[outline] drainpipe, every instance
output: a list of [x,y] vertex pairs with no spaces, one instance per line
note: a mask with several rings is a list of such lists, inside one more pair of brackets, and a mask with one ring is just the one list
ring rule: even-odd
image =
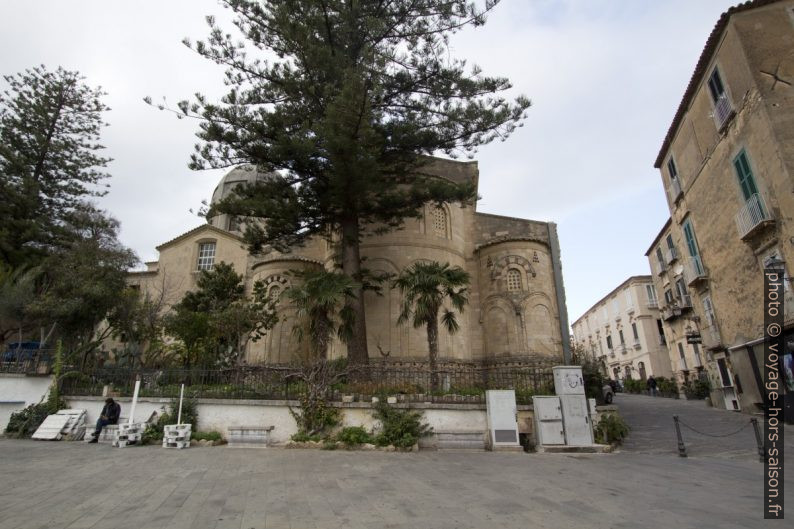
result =
[[547,224],[552,263],[553,276],[559,317],[560,330],[563,352],[563,358],[565,365],[569,365],[571,362],[570,340],[567,307],[562,272],[559,243],[556,224],[552,222],[547,223]]

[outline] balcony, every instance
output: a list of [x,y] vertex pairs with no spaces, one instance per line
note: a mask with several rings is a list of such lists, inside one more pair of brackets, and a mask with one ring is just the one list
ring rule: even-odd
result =
[[686,263],[685,274],[688,286],[694,287],[704,283],[708,280],[708,275],[700,257],[700,256],[688,258]]
[[628,351],[625,345],[626,344],[618,344],[616,347],[616,352],[622,354],[626,355]]
[[658,262],[659,268],[658,275],[663,275],[667,270],[667,265],[664,261],[660,260]]
[[735,113],[731,102],[728,98],[726,93],[723,93],[717,100],[714,105],[714,111],[713,115],[716,127],[718,131],[722,131],[734,114]]
[[762,198],[759,194],[753,194],[739,210],[736,216],[736,221],[738,230],[740,237],[743,241],[748,241],[764,232],[769,227],[774,226],[774,222]]
[[681,316],[682,312],[680,308],[677,305],[674,304],[666,306],[662,309],[662,320],[668,321],[676,318]]
[[677,260],[679,256],[676,247],[671,247],[673,248],[668,248],[664,250],[664,255],[666,264],[671,264]]
[[633,342],[633,347],[636,349],[640,349],[641,347],[641,343],[639,339],[635,339]]
[[712,325],[708,326],[701,330],[702,344],[706,350],[714,350],[723,349],[723,346],[718,328],[715,321]]
[[657,309],[659,308],[658,301],[655,299],[653,299],[648,301],[646,306],[647,306],[648,309]]
[[671,183],[668,188],[668,192],[671,198],[672,203],[675,204],[682,197],[683,193],[680,181],[677,177],[672,179],[671,178]]

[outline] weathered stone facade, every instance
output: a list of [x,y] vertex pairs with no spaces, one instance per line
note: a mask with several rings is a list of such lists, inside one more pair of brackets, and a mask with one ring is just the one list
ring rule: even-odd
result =
[[[713,403],[719,406],[753,412],[762,400],[759,365],[763,370],[763,266],[773,258],[791,262],[794,230],[794,43],[794,1],[757,0],[740,5],[723,15],[712,33],[656,161],[666,188],[671,217],[647,252],[663,311],[672,365],[682,383],[696,375],[697,362],[692,344],[687,344],[686,334],[701,334],[704,366],[711,382]],[[792,291],[787,279],[785,316],[788,327],[793,321]]]
[[572,324],[574,341],[584,353],[601,362],[608,376],[613,380],[637,379],[644,380],[648,377],[670,377],[672,373],[663,334],[660,329],[661,323],[657,296],[651,276],[632,276],[596,303]]
[[[568,334],[556,226],[550,223],[478,213],[475,205],[445,204],[440,208],[427,204],[422,218],[406,220],[403,228],[389,233],[366,235],[361,244],[361,253],[370,271],[396,274],[417,261],[430,260],[461,266],[471,274],[469,303],[459,319],[460,330],[452,335],[440,329],[440,358],[452,361],[508,361],[517,357],[561,361]],[[148,271],[131,274],[130,281],[152,292],[167,286],[170,305],[178,301],[187,290],[195,287],[201,243],[214,243],[214,262],[226,261],[245,276],[248,291],[260,280],[268,284],[268,288],[282,291],[292,280],[287,272],[296,268],[333,266],[334,242],[321,238],[313,239],[285,254],[266,247],[260,255],[250,255],[242,244],[240,222],[225,215],[218,215],[209,222],[158,247],[160,258],[158,262],[148,263]],[[375,358],[387,357],[392,360],[427,359],[428,349],[425,329],[397,324],[400,305],[399,291],[385,288],[382,297],[367,292],[365,299],[369,354]],[[295,322],[294,309],[282,301],[279,307],[280,322],[262,340],[249,344],[245,357],[249,363],[289,363],[300,344],[292,331]],[[437,159],[424,169],[428,174],[457,181],[477,181],[479,175],[477,163]],[[225,196],[239,183],[268,177],[244,167],[235,169],[225,176],[213,193],[213,201]],[[346,355],[343,343],[332,344],[330,357]]]

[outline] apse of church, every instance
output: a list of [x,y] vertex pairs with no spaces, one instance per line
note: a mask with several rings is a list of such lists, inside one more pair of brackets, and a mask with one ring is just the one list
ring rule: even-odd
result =
[[[396,275],[417,261],[436,261],[462,267],[470,273],[469,302],[459,320],[460,330],[451,335],[441,328],[438,352],[442,360],[459,361],[563,360],[563,344],[567,339],[567,321],[555,224],[477,212],[474,204],[428,204],[419,219],[407,219],[403,228],[383,234],[366,236],[361,242],[361,253],[370,271]],[[221,214],[206,224],[161,245],[159,262],[147,263],[148,271],[131,274],[130,281],[148,289],[165,280],[183,285],[181,290],[189,290],[195,283],[197,267],[207,265],[210,249],[215,262],[231,262],[239,273],[244,273],[249,292],[256,281],[262,281],[273,295],[282,292],[292,282],[291,270],[333,266],[333,244],[320,237],[285,254],[266,248],[260,255],[252,256],[245,250],[241,236],[244,221]],[[397,291],[384,284],[382,295],[366,292],[365,302],[370,357],[396,361],[425,360],[429,354],[425,329],[397,324],[401,300]],[[249,343],[246,358],[249,364],[286,363],[292,360],[302,346],[292,330],[295,322],[295,309],[282,299],[278,307],[280,322],[261,340]],[[430,175],[458,182],[479,181],[478,163],[435,159],[423,171]],[[227,174],[215,189],[213,202],[229,194],[237,184],[269,177],[248,167],[239,167]],[[337,342],[331,346],[330,357],[345,356],[344,344]]]

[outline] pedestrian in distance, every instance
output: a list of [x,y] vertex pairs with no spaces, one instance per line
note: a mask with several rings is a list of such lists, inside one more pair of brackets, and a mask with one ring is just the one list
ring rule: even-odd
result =
[[647,386],[650,395],[655,397],[657,394],[657,383],[653,376],[650,376],[647,380]]
[[101,432],[104,427],[108,425],[118,425],[121,409],[120,405],[116,402],[112,398],[108,397],[105,402],[105,406],[103,408],[99,418],[96,423],[96,428],[92,435],[91,443],[97,443]]

